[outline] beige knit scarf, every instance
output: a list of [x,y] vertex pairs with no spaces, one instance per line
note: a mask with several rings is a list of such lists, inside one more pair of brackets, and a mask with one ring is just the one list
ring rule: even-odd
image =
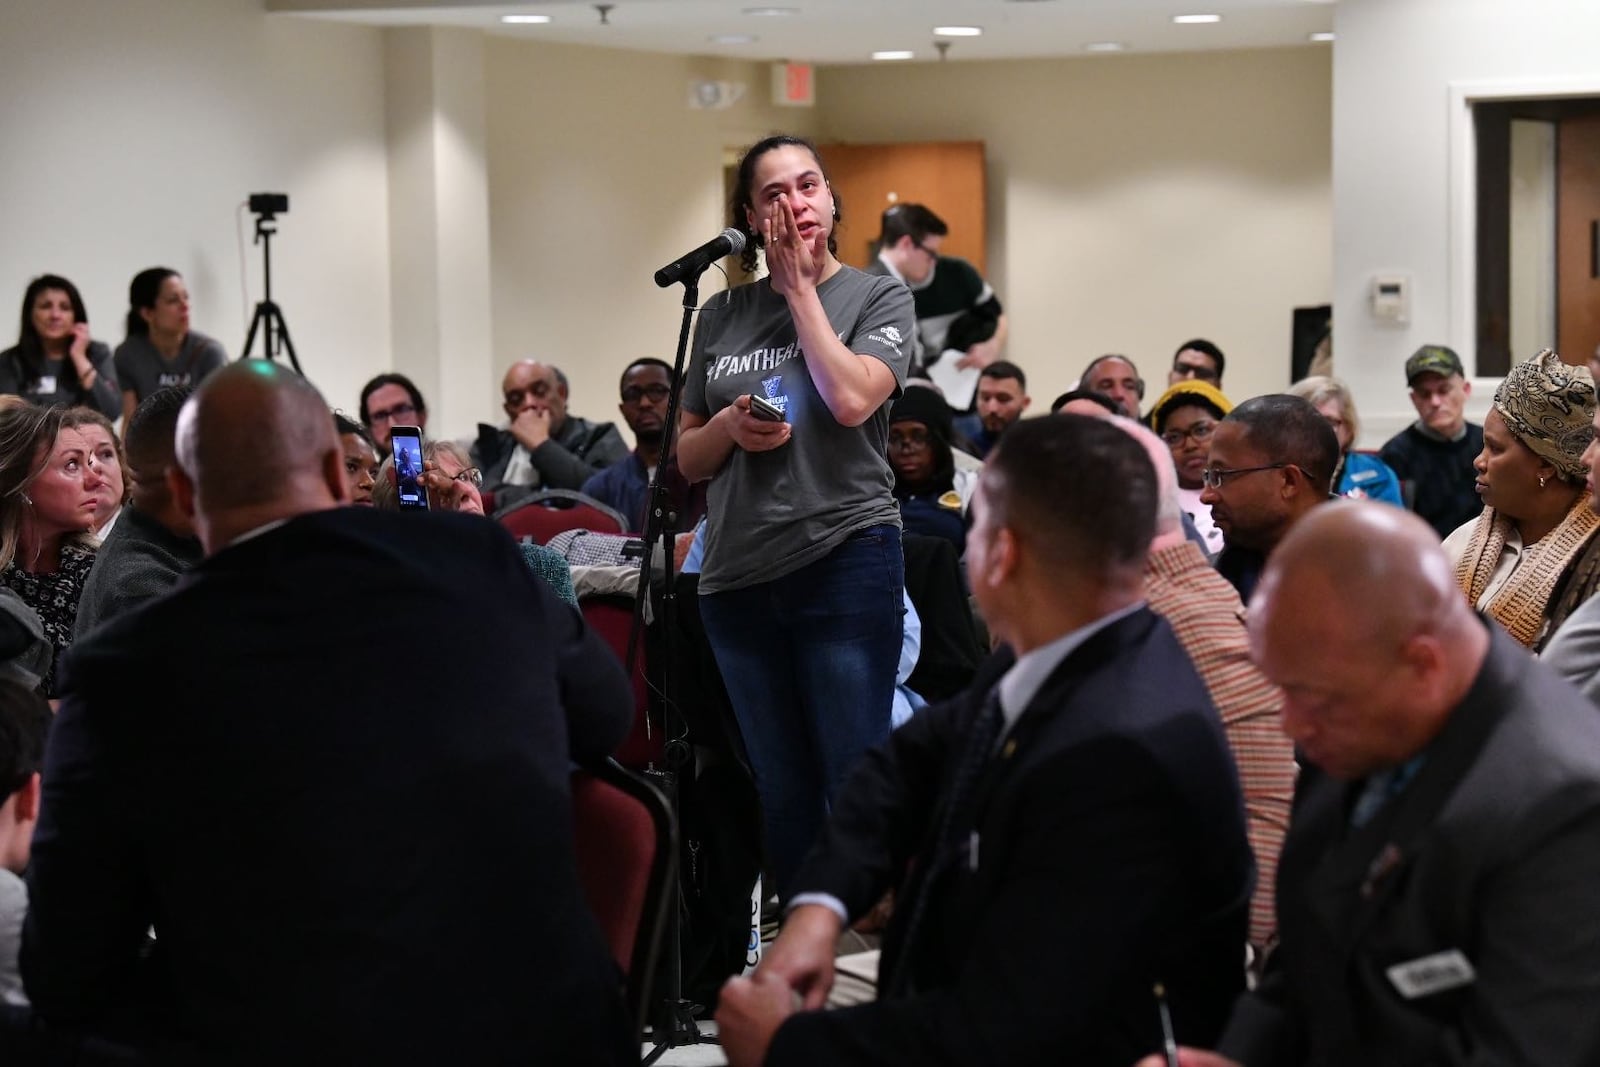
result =
[[[1600,524],[1600,519],[1589,505],[1587,492],[1578,494],[1571,509],[1557,527],[1533,545],[1523,545],[1522,558],[1512,575],[1487,606],[1488,613],[1524,646],[1531,647],[1539,635],[1551,594],[1571,563],[1576,559]],[[1473,530],[1467,549],[1457,564],[1456,577],[1471,604],[1476,605],[1488,586],[1514,521],[1485,506]]]

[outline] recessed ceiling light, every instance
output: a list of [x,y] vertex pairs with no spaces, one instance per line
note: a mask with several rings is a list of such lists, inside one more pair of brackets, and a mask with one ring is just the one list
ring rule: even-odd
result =
[[1125,50],[1127,46],[1121,42],[1109,41],[1104,42],[1093,42],[1084,45],[1085,51],[1103,53],[1120,52]]
[[745,7],[742,13],[749,16],[766,17],[781,17],[798,15],[801,10],[795,7],[779,6]]
[[1220,14],[1186,14],[1173,16],[1173,22],[1177,24],[1203,24],[1220,22],[1222,18]]
[[941,26],[934,28],[933,32],[935,36],[956,37],[980,37],[983,31],[981,27],[973,26]]
[[909,50],[881,50],[872,52],[871,59],[878,61],[894,61],[909,60],[914,58],[914,52]]
[[1313,42],[1331,42],[1336,40],[1336,34],[1332,32],[1316,32],[1309,34],[1308,39]]
[[754,34],[727,33],[708,36],[707,40],[711,43],[725,45],[742,45],[754,43],[759,39]]
[[501,16],[502,23],[511,24],[546,24],[552,22],[552,16],[535,14],[513,14]]

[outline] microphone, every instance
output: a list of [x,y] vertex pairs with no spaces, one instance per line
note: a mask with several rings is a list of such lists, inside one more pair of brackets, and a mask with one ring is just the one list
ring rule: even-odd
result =
[[666,287],[692,276],[697,276],[716,260],[725,256],[740,254],[746,246],[746,235],[738,229],[729,227],[722,232],[719,236],[659,270],[654,274],[654,280],[658,287]]

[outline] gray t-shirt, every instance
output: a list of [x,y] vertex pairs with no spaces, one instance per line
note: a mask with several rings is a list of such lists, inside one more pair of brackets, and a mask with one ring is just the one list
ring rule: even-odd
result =
[[186,336],[176,357],[170,361],[163,358],[146,335],[130,335],[117,349],[114,356],[117,377],[123,389],[133,391],[140,402],[160,388],[172,386],[197,387],[207,375],[225,365],[228,357],[219,342],[192,329]]
[[[888,403],[858,427],[844,427],[832,415],[812,381],[786,301],[765,279],[715,296],[701,312],[682,401],[687,411],[709,418],[746,392],[765,398],[784,411],[793,428],[790,441],[775,450],[751,453],[737,447],[709,486],[705,555],[699,591],[707,594],[771,581],[825,556],[853,532],[872,525],[900,523],[886,451]],[[882,360],[893,371],[899,392],[907,373],[915,322],[911,293],[898,281],[845,266],[816,290],[829,321],[850,351]]]

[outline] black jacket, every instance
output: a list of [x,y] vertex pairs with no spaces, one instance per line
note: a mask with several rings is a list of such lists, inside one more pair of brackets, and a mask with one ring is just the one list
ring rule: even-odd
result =
[[[72,649],[47,759],[48,784],[35,839],[21,968],[36,1012],[53,1024],[100,1029],[138,998],[156,1003],[161,1043],[189,1048],[204,1063],[353,1063],[534,1062],[620,1064],[634,1059],[615,966],[582,899],[576,874],[568,783],[572,762],[609,754],[629,728],[632,694],[616,657],[527,568],[508,534],[484,518],[341,508],[309,514],[210,556],[169,595],[115,620]],[[155,956],[142,962],[141,945],[153,925]]]

